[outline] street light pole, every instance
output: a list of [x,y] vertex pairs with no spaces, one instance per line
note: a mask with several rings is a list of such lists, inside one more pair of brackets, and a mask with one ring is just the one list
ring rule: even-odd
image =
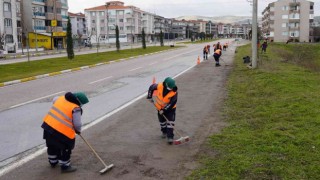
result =
[[34,20],[34,24],[35,38],[36,44],[35,42],[36,48],[36,52],[38,52],[38,48],[37,37],[37,33],[36,18],[36,14],[38,11],[39,10],[35,7],[31,8],[33,9]]
[[108,8],[110,5],[110,3],[108,2],[106,2],[105,7],[106,7],[106,11],[107,15],[106,14],[107,20],[107,40],[109,44],[109,17]]
[[252,68],[256,68],[257,66],[257,44],[258,40],[257,33],[257,12],[258,2],[257,0],[253,0],[253,6],[252,29]]

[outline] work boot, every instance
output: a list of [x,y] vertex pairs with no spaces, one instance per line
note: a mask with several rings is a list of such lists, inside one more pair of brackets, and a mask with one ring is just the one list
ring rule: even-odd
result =
[[169,145],[172,145],[173,141],[173,138],[168,138],[167,141]]
[[76,171],[78,169],[76,167],[72,167],[71,165],[69,166],[61,166],[61,173],[68,173]]
[[163,139],[167,137],[167,134],[166,133],[162,133],[161,138]]
[[59,162],[53,163],[49,162],[51,167],[51,168],[55,168],[55,167],[58,163]]

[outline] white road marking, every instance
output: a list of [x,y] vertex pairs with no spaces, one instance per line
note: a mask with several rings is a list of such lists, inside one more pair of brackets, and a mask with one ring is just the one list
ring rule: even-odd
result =
[[148,64],[150,65],[150,66],[158,63],[159,62],[155,62],[153,63]]
[[114,76],[110,76],[108,77],[94,81],[89,83],[89,84],[93,84],[104,80],[112,78]]
[[187,53],[182,53],[168,58],[164,59],[164,61],[167,61],[179,56],[190,53],[196,51],[200,51],[198,49],[194,49],[196,50],[185,52]]
[[63,93],[64,92],[66,91],[62,91],[60,92],[59,92],[46,96],[39,98],[29,101],[19,104],[12,106],[9,108],[14,108],[27,104],[40,100],[46,98],[59,94]]
[[142,68],[143,67],[139,67],[129,70],[129,72],[132,71],[134,71]]

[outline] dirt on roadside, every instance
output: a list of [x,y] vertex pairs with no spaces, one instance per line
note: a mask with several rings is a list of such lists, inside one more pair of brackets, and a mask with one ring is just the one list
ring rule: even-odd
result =
[[[212,57],[198,65],[176,79],[179,94],[177,106],[176,119],[176,127],[181,131],[183,135],[187,135],[191,138],[189,143],[176,146],[167,144],[166,139],[161,139],[161,133],[156,111],[153,105],[145,99],[140,100],[102,122],[83,132],[82,134],[107,164],[115,164],[115,168],[101,176],[98,172],[104,167],[82,140],[77,136],[76,146],[73,152],[71,160],[72,164],[78,168],[76,172],[68,174],[60,174],[60,167],[51,168],[47,161],[47,155],[43,154],[27,163],[4,175],[1,179],[47,179],[62,179],[66,180],[71,179],[83,180],[88,179],[123,179],[127,180],[144,179],[182,179],[198,167],[197,160],[199,153],[207,152],[203,149],[208,136],[212,134],[217,133],[227,124],[222,121],[220,111],[226,96],[226,82],[229,74],[232,68],[232,61],[235,51],[230,48],[223,52],[221,67],[215,67],[214,61]],[[175,138],[179,138],[176,133]]]

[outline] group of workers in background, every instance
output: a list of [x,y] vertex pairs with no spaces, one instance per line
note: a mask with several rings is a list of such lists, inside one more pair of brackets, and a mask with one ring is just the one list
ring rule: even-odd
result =
[[[221,66],[219,62],[219,60],[222,54],[222,50],[225,51],[226,51],[228,47],[228,43],[223,44],[223,46],[222,46],[219,41],[217,44],[213,44],[213,56],[215,60],[215,65],[216,67]],[[203,60],[208,60],[208,55],[210,55],[210,45],[205,45],[203,49]]]

